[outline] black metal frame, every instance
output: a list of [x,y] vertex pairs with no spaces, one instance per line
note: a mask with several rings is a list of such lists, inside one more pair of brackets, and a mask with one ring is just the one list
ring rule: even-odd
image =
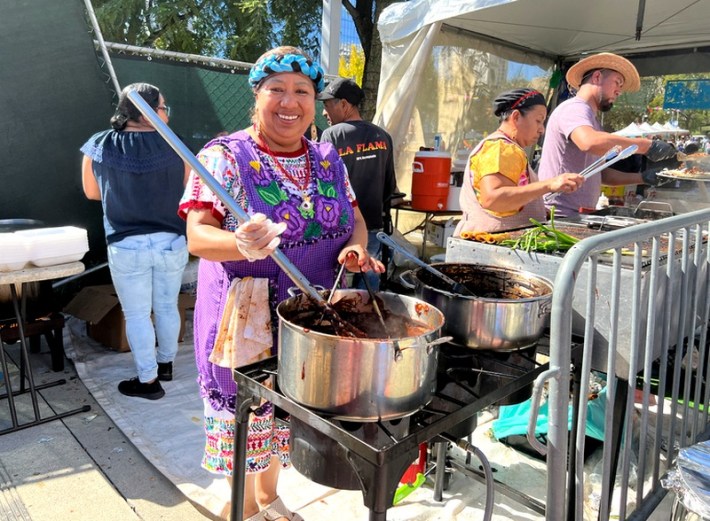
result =
[[[3,372],[5,384],[8,392],[0,396],[0,400],[7,398],[12,423],[12,427],[0,431],[0,435],[13,432],[82,412],[87,412],[91,409],[91,405],[85,405],[79,408],[61,413],[56,413],[43,418],[39,410],[39,391],[66,383],[66,379],[61,379],[42,385],[35,385],[33,373],[24,328],[24,320],[18,303],[19,299],[16,291],[15,284],[10,284],[12,301],[19,333],[20,349],[20,388],[17,392],[12,390],[5,349],[5,342],[0,339],[0,366]],[[19,423],[15,404],[14,397],[29,392],[33,408],[34,420],[24,423]],[[27,380],[29,387],[25,389],[25,379]]]
[[[482,397],[449,413],[444,413],[436,407],[437,400],[446,399],[437,394],[429,405],[411,417],[409,434],[399,439],[389,433],[384,425],[378,424],[388,435],[391,442],[376,447],[363,441],[331,421],[328,417],[302,406],[285,396],[277,390],[266,387],[263,382],[271,376],[276,376],[277,357],[271,358],[234,370],[234,378],[238,388],[235,417],[236,421],[233,482],[231,504],[231,519],[242,519],[245,479],[245,472],[235,471],[246,467],[246,448],[249,414],[264,399],[343,446],[347,450],[348,460],[361,482],[365,506],[370,510],[369,521],[385,521],[387,509],[391,506],[399,480],[409,465],[416,459],[420,443],[436,440],[441,441],[440,436],[473,416],[483,409],[530,385],[549,365],[544,364],[514,379]],[[520,500],[521,494],[517,494],[513,499]]]

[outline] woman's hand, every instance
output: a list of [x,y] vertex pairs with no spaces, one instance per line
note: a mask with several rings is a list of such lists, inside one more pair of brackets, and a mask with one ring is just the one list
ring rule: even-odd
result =
[[235,231],[235,238],[238,249],[245,258],[251,262],[264,259],[273,253],[280,243],[280,235],[284,232],[287,227],[287,223],[274,223],[263,214],[258,213],[252,216],[250,220],[240,225]]
[[346,269],[351,272],[364,272],[373,271],[377,273],[383,273],[385,269],[384,265],[378,260],[368,254],[367,250],[360,245],[356,245],[346,246],[340,253],[337,261],[341,264],[345,262]]
[[549,188],[551,193],[571,193],[576,191],[583,185],[585,178],[579,174],[573,173],[563,173],[551,179]]

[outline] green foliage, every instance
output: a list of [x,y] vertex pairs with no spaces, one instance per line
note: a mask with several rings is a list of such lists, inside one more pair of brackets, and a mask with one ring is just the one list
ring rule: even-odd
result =
[[264,51],[279,45],[293,45],[302,48],[313,55],[318,53],[318,39],[322,4],[320,0],[299,0],[297,9],[291,2],[273,0],[92,0],[105,41],[146,47],[246,61],[255,61]]
[[633,122],[639,123],[646,121],[650,124],[657,122],[664,123],[677,117],[679,126],[688,130],[692,133],[699,133],[702,126],[710,124],[710,111],[704,110],[683,110],[677,111],[663,110],[664,90],[667,81],[710,78],[710,73],[701,73],[697,74],[684,74],[668,75],[659,77],[643,78],[640,91],[636,93],[624,93],[618,98],[612,111],[604,114],[604,125],[607,130],[618,130]]
[[[105,41],[159,49],[252,62],[267,50],[280,45],[298,46],[314,58],[319,59],[322,9],[322,0],[299,0],[295,2],[280,0],[92,0]],[[380,70],[381,47],[375,26],[375,21],[380,12],[395,0],[343,0],[343,7],[353,18],[362,47],[363,62],[354,61],[346,66],[351,71],[345,75],[357,78],[368,95],[362,108],[362,113],[367,119],[373,115]]]

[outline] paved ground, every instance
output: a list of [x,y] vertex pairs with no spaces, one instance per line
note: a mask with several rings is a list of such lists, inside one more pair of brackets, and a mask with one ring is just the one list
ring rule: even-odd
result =
[[[41,391],[56,412],[72,410],[85,404],[91,405],[91,410],[0,436],[0,519],[10,521],[50,521],[61,520],[84,521],[128,521],[132,520],[201,521],[214,518],[198,510],[181,492],[141,455],[98,405],[76,375],[69,360],[63,373],[53,373],[48,368],[49,354],[32,355],[37,384],[64,378],[68,383]],[[20,423],[32,419],[30,402],[25,395],[16,398]],[[0,430],[10,427],[7,400],[0,402]],[[52,412],[45,402],[40,409],[42,417],[51,416]],[[6,349],[12,357],[16,357],[18,344]],[[0,384],[0,395],[5,393],[4,384]]]
[[[98,520],[107,521],[154,520],[177,521],[216,520],[213,516],[192,503],[138,451],[99,406],[77,376],[71,363],[67,360],[64,372],[56,373],[49,371],[49,354],[32,354],[37,385],[64,377],[68,383],[41,391],[49,404],[42,402],[41,417],[72,409],[90,404],[91,410],[0,436],[0,519],[10,521]],[[16,399],[20,423],[30,420],[32,408],[26,394]],[[450,501],[436,518],[441,520],[458,518],[455,507],[462,508],[461,501]],[[649,520],[662,521],[669,519],[671,499],[670,494]],[[0,431],[10,426],[6,400],[0,400]],[[324,512],[309,516],[309,521],[331,520],[333,509],[328,507]],[[504,502],[514,512],[522,513],[520,506],[497,495],[495,503]],[[8,346],[8,354],[17,361],[18,345]],[[349,519],[347,512],[342,511],[342,519]],[[0,384],[0,394],[4,393],[4,384]]]

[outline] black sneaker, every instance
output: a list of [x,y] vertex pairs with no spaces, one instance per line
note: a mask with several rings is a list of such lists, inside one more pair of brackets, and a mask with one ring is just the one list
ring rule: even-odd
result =
[[156,400],[162,398],[165,394],[165,392],[157,379],[151,383],[141,383],[137,377],[123,381],[118,384],[118,389],[120,393],[126,395],[126,396],[139,397],[151,400]]
[[158,380],[163,381],[171,381],[173,378],[173,362],[167,362],[165,363],[158,363],[157,376]]

